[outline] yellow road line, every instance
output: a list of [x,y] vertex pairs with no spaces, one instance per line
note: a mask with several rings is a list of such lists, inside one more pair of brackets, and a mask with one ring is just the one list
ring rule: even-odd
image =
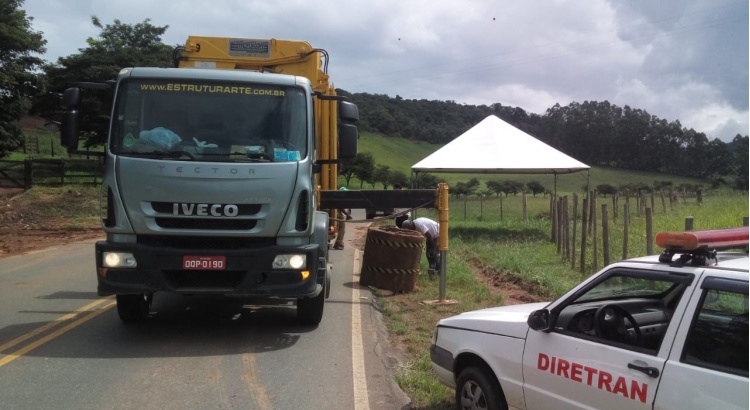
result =
[[[89,311],[83,316],[67,325],[28,345],[14,352],[7,355],[0,360],[0,368],[38,347],[58,337],[105,312],[116,305],[116,302],[111,299],[102,299],[75,311],[80,313],[91,307],[101,304],[103,302],[109,302],[97,310]],[[51,325],[59,322],[64,317],[76,314],[72,313],[64,316],[57,320],[39,328],[29,333],[40,334],[42,328],[48,329]],[[20,339],[24,340],[28,339],[27,334],[13,341],[14,342]]]
[[110,298],[103,298],[97,300],[74,311],[58,318],[40,327],[2,345],[0,345],[0,353],[10,348],[55,326],[59,324],[63,321],[69,320],[75,317],[81,313],[90,310],[96,306],[112,299]]
[[244,365],[243,374],[243,378],[249,388],[251,393],[250,395],[253,399],[256,405],[256,407],[265,410],[269,410],[273,408],[271,401],[264,386],[256,376],[258,373],[255,359],[252,353],[242,355]]

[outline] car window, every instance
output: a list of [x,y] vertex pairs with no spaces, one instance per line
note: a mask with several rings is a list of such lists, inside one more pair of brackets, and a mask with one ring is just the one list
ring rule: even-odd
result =
[[655,295],[661,295],[676,285],[672,282],[648,278],[643,278],[613,275],[598,284],[589,291],[576,299],[575,303],[585,302],[586,301],[610,299],[628,297],[626,298],[639,297],[652,297]]
[[681,358],[682,362],[697,366],[740,375],[748,376],[749,351],[748,344],[749,327],[748,322],[748,304],[747,281],[738,289],[733,290],[727,287],[709,285],[704,287],[699,309],[693,320]]
[[555,324],[556,331],[602,343],[655,355],[659,349],[674,312],[692,276],[667,275],[659,272],[650,272],[631,269],[617,269],[603,275],[597,280],[578,292],[562,305]]

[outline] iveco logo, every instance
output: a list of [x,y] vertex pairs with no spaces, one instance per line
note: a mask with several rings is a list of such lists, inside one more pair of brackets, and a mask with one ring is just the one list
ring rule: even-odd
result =
[[237,205],[229,204],[225,205],[219,204],[199,204],[177,203],[173,203],[173,209],[172,211],[173,215],[202,216],[212,216],[219,217],[224,216],[233,217],[238,215],[239,210]]

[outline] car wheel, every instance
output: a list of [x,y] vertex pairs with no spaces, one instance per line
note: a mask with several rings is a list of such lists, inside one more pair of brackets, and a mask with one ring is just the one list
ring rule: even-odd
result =
[[464,369],[459,375],[457,381],[455,399],[456,408],[464,410],[507,410],[508,406],[496,379],[485,366],[480,367],[472,366]]

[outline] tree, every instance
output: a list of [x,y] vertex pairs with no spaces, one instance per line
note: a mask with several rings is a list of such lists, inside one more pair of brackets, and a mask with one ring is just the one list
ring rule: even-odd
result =
[[372,180],[372,185],[374,189],[375,183],[381,183],[386,190],[390,184],[391,176],[391,172],[390,167],[386,165],[379,164],[376,165],[374,174]]
[[745,191],[748,191],[748,169],[749,165],[748,156],[749,139],[748,136],[741,137],[738,133],[733,140],[733,149],[732,168],[735,179],[735,188]]
[[409,179],[406,174],[402,171],[398,170],[393,170],[390,174],[390,184],[393,185],[399,184],[403,187],[408,186],[408,183]]
[[533,195],[534,196],[538,195],[536,194],[541,194],[545,192],[545,188],[542,184],[537,181],[531,181],[526,184],[526,186]]
[[465,197],[471,195],[473,191],[469,185],[465,182],[457,182],[454,186],[450,188],[449,192],[454,195],[458,197]]
[[[161,27],[152,25],[149,19],[133,25],[125,24],[118,20],[104,26],[96,16],[92,16],[92,24],[102,30],[97,38],[87,38],[88,48],[78,49],[81,53],[59,58],[56,64],[48,65],[44,67],[49,89],[52,93],[38,99],[34,109],[46,118],[54,117],[58,109],[62,92],[77,81],[103,82],[115,79],[119,71],[125,67],[147,66],[154,67],[173,67],[173,48],[162,43],[160,38],[166,31],[168,26]],[[88,135],[86,145],[90,146],[105,143],[111,107],[112,94],[98,91],[87,91],[84,96],[82,112],[81,130],[83,135]]]
[[355,159],[355,164],[354,174],[360,181],[360,189],[365,182],[372,183],[374,175],[375,169],[375,161],[373,155],[370,153],[358,153]]
[[413,182],[413,186],[418,189],[436,189],[440,181],[436,176],[428,173],[419,173],[414,177]]
[[617,193],[617,188],[612,185],[608,184],[600,184],[596,186],[596,188],[597,192],[601,194],[605,197],[608,195],[613,195]]
[[507,181],[503,183],[501,188],[502,192],[506,194],[506,198],[510,194],[517,195],[523,188],[524,184],[518,181]]
[[361,180],[360,187],[361,188],[362,181],[369,179],[374,171],[374,159],[371,153],[358,153],[354,159],[343,161],[339,168],[339,172],[344,178],[346,182],[346,186],[349,186],[352,177],[357,176]]
[[503,191],[503,183],[502,181],[494,180],[489,180],[491,181],[486,181],[485,184],[487,187],[489,191],[493,192],[496,196],[497,198]]
[[28,96],[41,92],[42,83],[39,75],[34,73],[43,65],[43,59],[30,55],[34,53],[44,53],[46,41],[42,38],[42,33],[31,31],[31,24],[32,17],[27,17],[25,11],[21,10],[23,0],[0,0],[0,158],[7,156],[9,152],[18,148],[23,142],[23,134],[17,122],[27,110],[29,104]]

